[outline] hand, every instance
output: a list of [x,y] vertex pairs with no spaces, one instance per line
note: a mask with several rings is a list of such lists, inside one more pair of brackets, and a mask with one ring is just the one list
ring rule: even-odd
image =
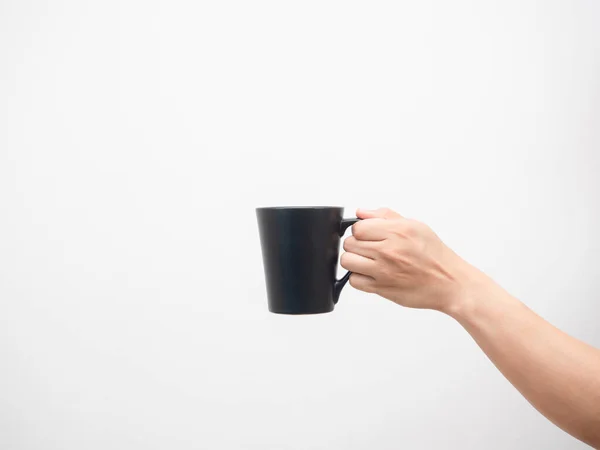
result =
[[346,252],[341,257],[341,266],[352,272],[349,283],[357,289],[370,293],[374,293],[407,307],[434,309],[447,312],[461,298],[469,279],[477,271],[446,246],[428,226],[417,221],[404,218],[396,212],[385,208],[372,211],[358,209],[357,216],[363,220],[353,225],[352,230],[353,235],[345,240],[343,247]]

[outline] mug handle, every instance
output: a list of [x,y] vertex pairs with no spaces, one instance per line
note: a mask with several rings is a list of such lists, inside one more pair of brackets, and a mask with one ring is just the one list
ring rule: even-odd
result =
[[[342,289],[346,284],[350,278],[351,272],[349,271],[340,279],[335,281],[334,287],[334,291],[333,296],[334,304],[337,304]],[[363,219],[355,218],[351,218],[349,219],[342,219],[340,226],[339,234],[340,238],[344,236],[346,230],[351,226],[357,222]]]

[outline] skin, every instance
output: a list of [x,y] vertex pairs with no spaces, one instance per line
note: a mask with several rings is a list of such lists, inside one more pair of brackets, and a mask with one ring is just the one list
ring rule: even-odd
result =
[[341,265],[352,273],[349,284],[362,291],[377,294],[402,306],[437,310],[455,319],[467,331],[500,371],[540,413],[569,434],[595,448],[600,448],[600,350],[565,334],[540,317],[487,276],[454,253],[429,227],[417,221],[404,218],[396,212],[384,208],[376,210],[357,210],[357,216],[363,220],[352,226],[353,235],[345,239]]

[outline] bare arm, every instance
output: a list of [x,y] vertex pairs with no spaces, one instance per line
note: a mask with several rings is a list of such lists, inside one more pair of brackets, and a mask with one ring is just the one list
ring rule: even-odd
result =
[[458,301],[448,311],[470,334],[496,366],[533,406],[555,424],[573,436],[594,447],[600,448],[600,351],[564,333],[547,322],[491,281],[485,279],[474,284],[465,297]]
[[354,272],[350,280],[352,285],[361,290],[378,294],[404,306],[439,310],[456,319],[469,333],[496,366],[533,406],[555,424],[573,436],[594,447],[600,448],[600,350],[571,337],[551,325],[505,291],[491,279],[456,255],[425,225],[406,219],[391,211],[385,209],[374,211],[359,211],[359,217],[366,219],[354,226],[353,236],[345,240],[342,266]]

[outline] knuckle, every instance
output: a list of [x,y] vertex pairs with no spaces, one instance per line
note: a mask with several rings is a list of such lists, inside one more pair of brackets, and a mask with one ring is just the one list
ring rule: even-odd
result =
[[405,232],[409,237],[413,237],[417,235],[418,234],[418,230],[417,226],[414,222],[410,221],[406,223],[405,228]]
[[352,235],[357,238],[359,238],[364,235],[364,226],[365,226],[363,222],[358,222],[352,226]]
[[358,288],[358,278],[355,274],[351,274],[349,280],[349,284],[354,288]]
[[397,251],[394,247],[390,245],[391,246],[386,246],[381,248],[380,252],[381,256],[385,259],[395,259],[397,256]]
[[345,251],[349,251],[352,247],[356,238],[355,239],[352,235],[344,240],[343,247],[343,248]]
[[398,223],[398,228],[400,232],[408,237],[413,237],[417,236],[420,232],[420,224],[418,221],[411,219],[407,219],[402,221]]
[[343,268],[348,269],[347,265],[348,265],[349,254],[346,252],[347,253],[343,253],[340,258],[340,264]]
[[401,217],[397,212],[389,208],[385,207],[379,209],[379,213],[383,218],[388,219],[395,219]]

